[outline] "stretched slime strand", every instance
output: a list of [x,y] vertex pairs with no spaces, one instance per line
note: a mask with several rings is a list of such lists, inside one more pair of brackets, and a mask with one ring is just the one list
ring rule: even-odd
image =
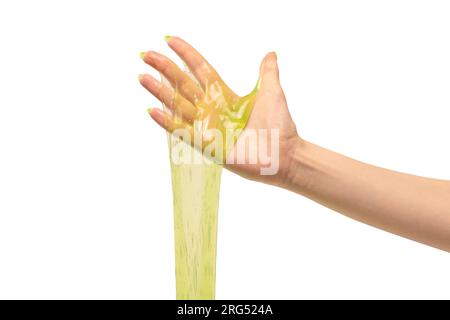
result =
[[[191,145],[195,139],[191,139],[191,144],[185,143],[177,136],[173,134],[168,134],[172,181],[175,235],[176,299],[215,299],[215,289],[218,207],[222,164],[240,132],[245,126],[252,110],[258,89],[258,84],[250,94],[244,97],[235,97],[223,83],[217,81],[206,86],[202,99],[196,99],[195,104],[196,109],[195,122],[190,129],[202,137],[202,144],[195,147]],[[231,145],[222,140],[221,150],[214,150],[215,162],[205,157],[201,152],[207,144],[213,142],[209,134],[210,129],[218,130],[225,140],[226,135],[232,133],[234,139]],[[174,110],[170,110],[164,105],[165,110],[172,113],[179,125],[184,121]],[[188,161],[175,161],[173,157],[175,149],[177,157]],[[171,85],[162,75],[162,82],[167,85]],[[194,163],[193,159],[202,159]],[[177,87],[174,95],[178,94]]]

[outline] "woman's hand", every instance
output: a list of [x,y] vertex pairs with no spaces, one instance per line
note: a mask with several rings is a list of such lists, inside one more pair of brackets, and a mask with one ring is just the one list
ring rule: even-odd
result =
[[[193,137],[196,130],[203,138],[203,144],[195,147],[205,148],[206,143],[211,143],[211,138],[207,133],[209,129],[216,129],[225,134],[228,130],[240,133],[236,142],[222,150],[225,167],[247,178],[278,185],[283,185],[287,175],[290,162],[289,157],[301,142],[289,113],[286,100],[279,81],[279,74],[276,53],[268,53],[261,63],[260,74],[257,87],[248,95],[240,97],[229,88],[210,64],[190,45],[178,37],[168,37],[167,43],[187,65],[197,82],[168,58],[161,54],[151,51],[142,54],[143,60],[158,71],[169,81],[171,86],[166,86],[148,74],[140,75],[139,80],[143,86],[170,109],[170,113],[154,108],[148,111],[152,118],[162,127],[170,132],[179,129],[186,129]],[[255,161],[249,161],[249,152],[255,152],[258,156]],[[259,156],[263,150],[262,145],[266,146],[268,154]],[[238,157],[242,155],[242,150],[248,152],[239,162]],[[194,125],[197,120],[201,125]],[[271,165],[273,170],[267,170]]]
[[[174,90],[163,85],[148,75],[140,77],[141,83],[154,95],[172,109],[182,114],[183,121],[178,121],[172,116],[159,109],[153,109],[150,113],[153,119],[168,131],[172,131],[178,126],[189,126],[191,119],[210,120],[207,124],[216,127],[226,127],[222,113],[214,114],[216,103],[210,104],[206,103],[210,94],[208,84],[213,84],[215,95],[214,101],[226,101],[219,104],[219,109],[235,111],[244,106],[243,115],[236,124],[247,125],[227,155],[227,168],[247,178],[274,184],[303,195],[325,206],[357,220],[385,230],[450,252],[450,181],[432,179],[391,171],[354,160],[300,139],[289,113],[285,97],[279,82],[277,61],[275,53],[269,53],[262,62],[257,90],[244,97],[239,97],[226,86],[214,70],[199,53],[179,38],[171,38],[168,42],[170,47],[183,59],[199,82],[199,87],[170,60],[160,54],[149,52],[145,54],[144,60],[164,75],[181,95],[174,94]],[[267,163],[259,158],[254,163],[246,162],[236,164],[231,158],[239,149],[240,145],[244,145],[244,149],[255,149],[263,151],[261,140],[269,146],[272,161],[277,150],[279,155],[279,165],[274,175],[261,175]],[[255,135],[259,138],[254,140],[255,131],[268,130],[268,135]]]

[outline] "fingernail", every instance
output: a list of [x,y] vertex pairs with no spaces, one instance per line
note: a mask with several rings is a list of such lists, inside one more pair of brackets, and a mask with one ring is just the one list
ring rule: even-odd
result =
[[138,80],[141,81],[143,79],[144,75],[145,74],[139,74],[138,76]]
[[148,108],[147,111],[150,115],[152,113],[150,112],[154,109],[152,108]]
[[140,52],[140,58],[143,59],[144,59],[146,52]]
[[274,50],[273,54],[274,53],[276,59],[278,59],[278,56],[276,52]]
[[169,42],[172,37],[168,35],[165,35],[164,38],[165,41],[168,42]]

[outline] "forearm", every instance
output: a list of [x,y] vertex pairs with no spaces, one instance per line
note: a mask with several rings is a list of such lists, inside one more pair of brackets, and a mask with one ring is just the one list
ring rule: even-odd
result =
[[352,218],[387,231],[445,250],[450,252],[450,182],[441,180],[424,178],[392,171],[366,164],[325,149],[308,142],[299,140],[290,159],[284,187],[298,193]]

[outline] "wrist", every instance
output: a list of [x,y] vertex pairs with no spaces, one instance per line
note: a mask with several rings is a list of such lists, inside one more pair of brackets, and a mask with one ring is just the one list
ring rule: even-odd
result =
[[283,181],[281,186],[286,189],[296,192],[301,193],[305,190],[310,183],[312,173],[314,169],[310,150],[312,145],[312,144],[298,137],[297,137],[290,148],[288,154],[286,162],[286,167],[283,173]]

